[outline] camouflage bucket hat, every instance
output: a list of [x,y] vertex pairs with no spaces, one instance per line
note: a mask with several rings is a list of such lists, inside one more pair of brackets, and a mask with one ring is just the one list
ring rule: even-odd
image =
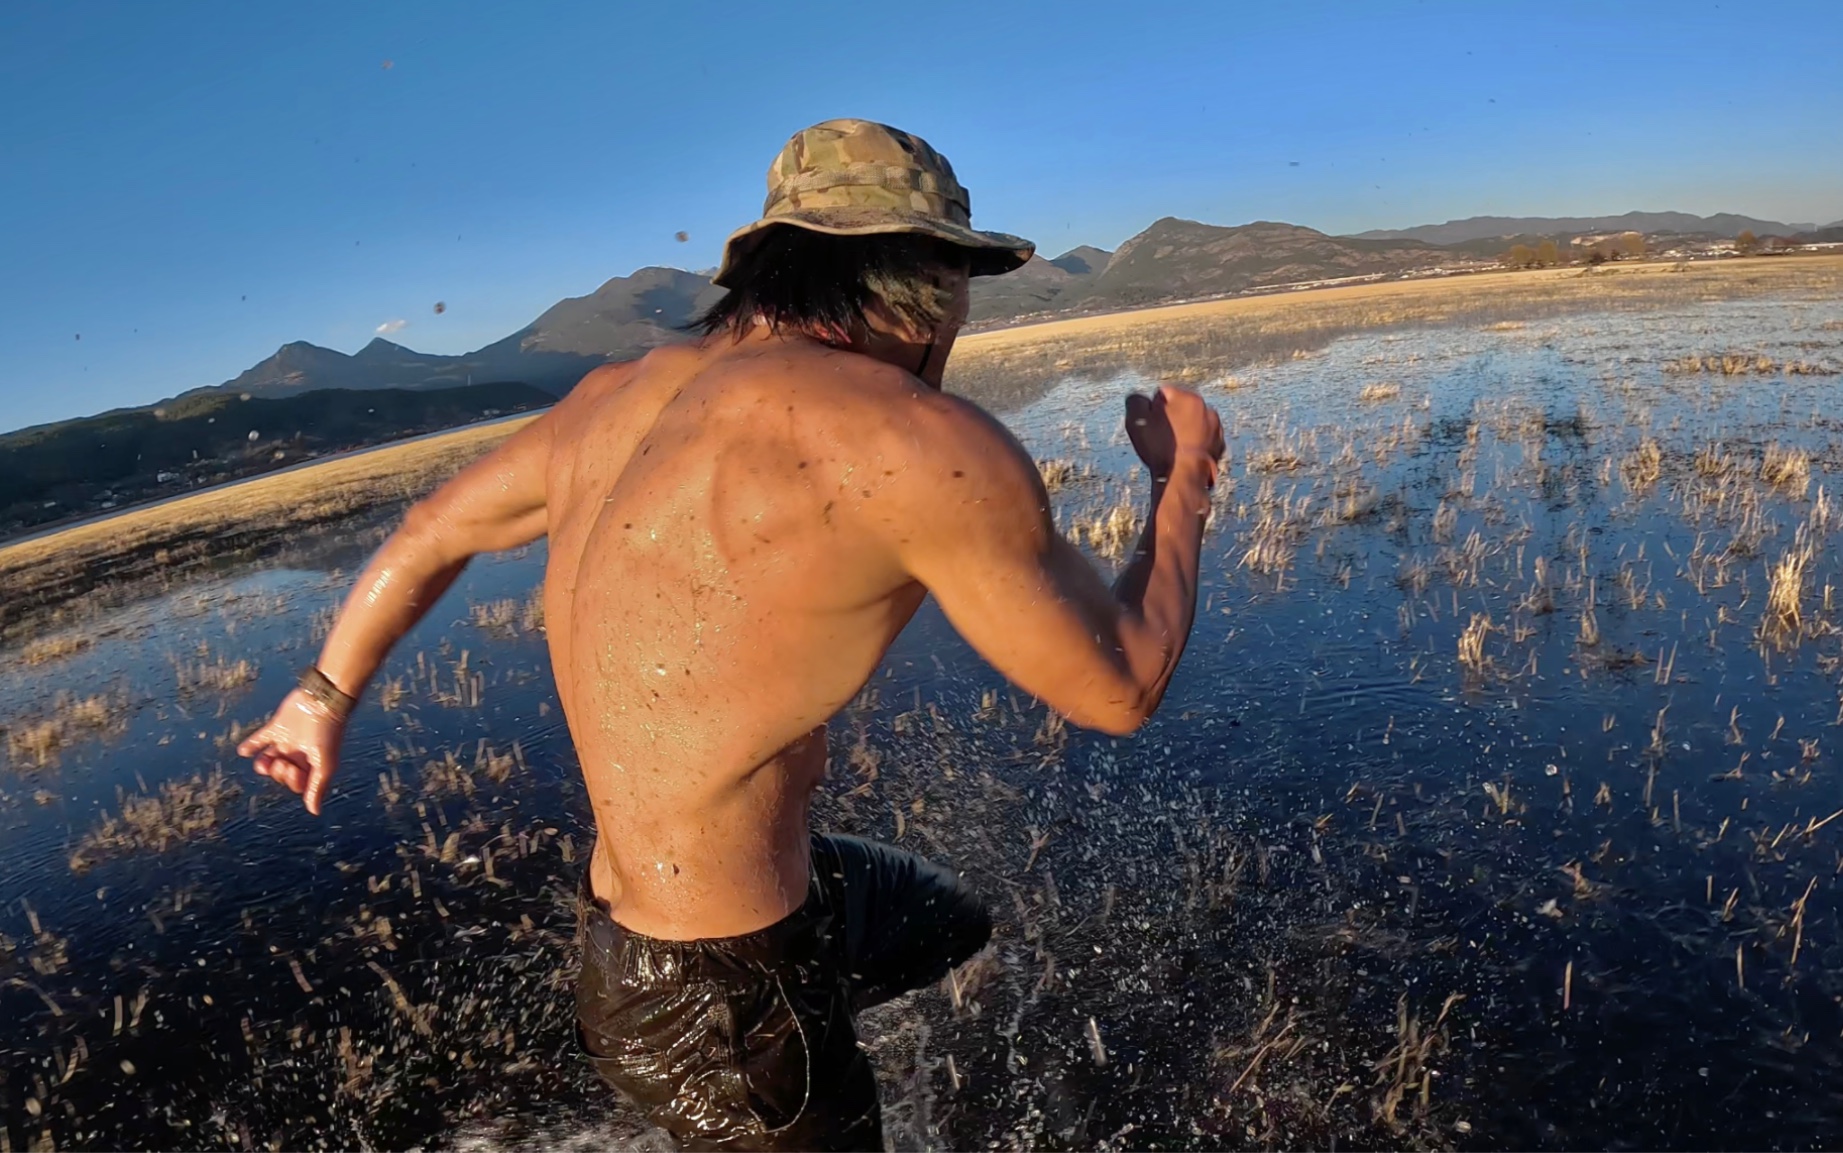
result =
[[837,119],[812,126],[791,138],[769,169],[763,218],[730,235],[714,284],[724,286],[769,228],[784,224],[835,235],[910,233],[932,236],[969,250],[972,276],[1010,272],[1026,263],[1035,251],[1033,243],[1009,234],[973,230],[970,226],[970,199],[947,160],[920,138],[885,125],[858,119]]

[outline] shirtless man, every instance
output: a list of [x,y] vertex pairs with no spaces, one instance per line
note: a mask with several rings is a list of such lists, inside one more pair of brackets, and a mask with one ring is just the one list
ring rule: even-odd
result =
[[1019,268],[1034,250],[1017,237],[971,230],[968,197],[945,160],[918,138],[875,123],[842,119],[795,135],[771,168],[765,218],[731,236],[717,281],[731,291],[701,319],[702,339],[592,371],[565,399],[417,504],[369,563],[303,683],[238,751],[321,812],[349,711],[392,646],[435,604],[472,556],[549,538],[544,598],[556,684],[592,802],[598,840],[582,880],[578,1037],[599,1072],[687,1148],[882,1149],[875,1079],[853,1029],[856,1010],[937,980],[986,944],[991,925],[981,902],[948,870],[883,845],[808,831],[809,798],[826,771],[826,721],[859,691],[929,593],[958,631],[1007,678],[1081,726],[1127,735],[1158,707],[1194,620],[1200,542],[1223,437],[1216,415],[1190,391],[1127,398],[1128,434],[1153,478],[1150,517],[1137,554],[1111,591],[1054,526],[1045,489],[1030,456],[995,418],[941,391],[942,370],[968,308],[968,278]]

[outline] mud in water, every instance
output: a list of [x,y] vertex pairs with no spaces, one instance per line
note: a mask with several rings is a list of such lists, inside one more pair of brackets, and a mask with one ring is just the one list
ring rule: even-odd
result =
[[[887,1137],[896,1149],[1326,1147],[1794,1147],[1825,1143],[1843,1120],[1843,955],[1837,603],[1843,308],[1831,301],[1754,301],[1349,338],[1295,362],[1192,380],[1222,411],[1231,449],[1206,548],[1197,630],[1159,716],[1130,741],[1081,733],[1004,685],[928,607],[834,729],[832,771],[815,819],[822,827],[883,838],[962,868],[993,905],[994,945],[947,983],[875,1011],[862,1026],[883,1078]],[[354,721],[334,796],[316,822],[231,753],[308,662],[373,538],[349,533],[295,543],[287,567],[210,576],[98,623],[20,641],[0,655],[0,1137],[8,1148],[669,1147],[606,1093],[571,1048],[572,889],[591,835],[533,601],[544,550],[478,560],[389,661]],[[1118,425],[1126,380],[1068,380],[1007,418],[1045,465],[1060,523],[1109,567],[1131,546],[1146,487]]]

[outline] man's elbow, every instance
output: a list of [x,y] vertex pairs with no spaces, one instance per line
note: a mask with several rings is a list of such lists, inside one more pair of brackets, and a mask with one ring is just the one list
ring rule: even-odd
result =
[[1094,729],[1114,737],[1125,737],[1133,735],[1147,722],[1157,707],[1157,700],[1140,694],[1129,694],[1103,703],[1085,718],[1072,718],[1085,727]]
[[441,536],[442,517],[430,498],[425,497],[408,507],[393,535],[399,542],[407,543],[433,542]]
[[1142,728],[1160,707],[1169,675],[1170,647],[1163,638],[1134,630],[1138,622],[1122,620],[1123,628],[1115,650],[1120,659],[1107,677],[1097,679],[1090,689],[1091,719],[1076,722],[1116,737],[1130,736]]
[[1145,723],[1146,716],[1138,713],[1116,713],[1096,720],[1087,726],[1113,737],[1120,738],[1131,736]]
[[470,554],[461,545],[454,525],[435,499],[425,498],[409,507],[393,536],[390,543],[399,553],[440,566]]

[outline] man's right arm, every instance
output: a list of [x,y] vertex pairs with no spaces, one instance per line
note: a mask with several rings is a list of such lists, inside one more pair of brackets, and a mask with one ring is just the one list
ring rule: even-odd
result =
[[1003,426],[974,407],[943,399],[933,412],[923,458],[912,484],[896,552],[908,574],[931,591],[955,628],[1003,675],[1079,725],[1121,736],[1134,731],[1157,709],[1184,648],[1194,618],[1201,542],[1221,439],[1219,422],[1194,394],[1168,390],[1156,400],[1129,404],[1129,430],[1155,476],[1150,515],[1136,554],[1111,591],[1081,553],[1058,533],[1050,513],[1048,496],[1034,462]]

